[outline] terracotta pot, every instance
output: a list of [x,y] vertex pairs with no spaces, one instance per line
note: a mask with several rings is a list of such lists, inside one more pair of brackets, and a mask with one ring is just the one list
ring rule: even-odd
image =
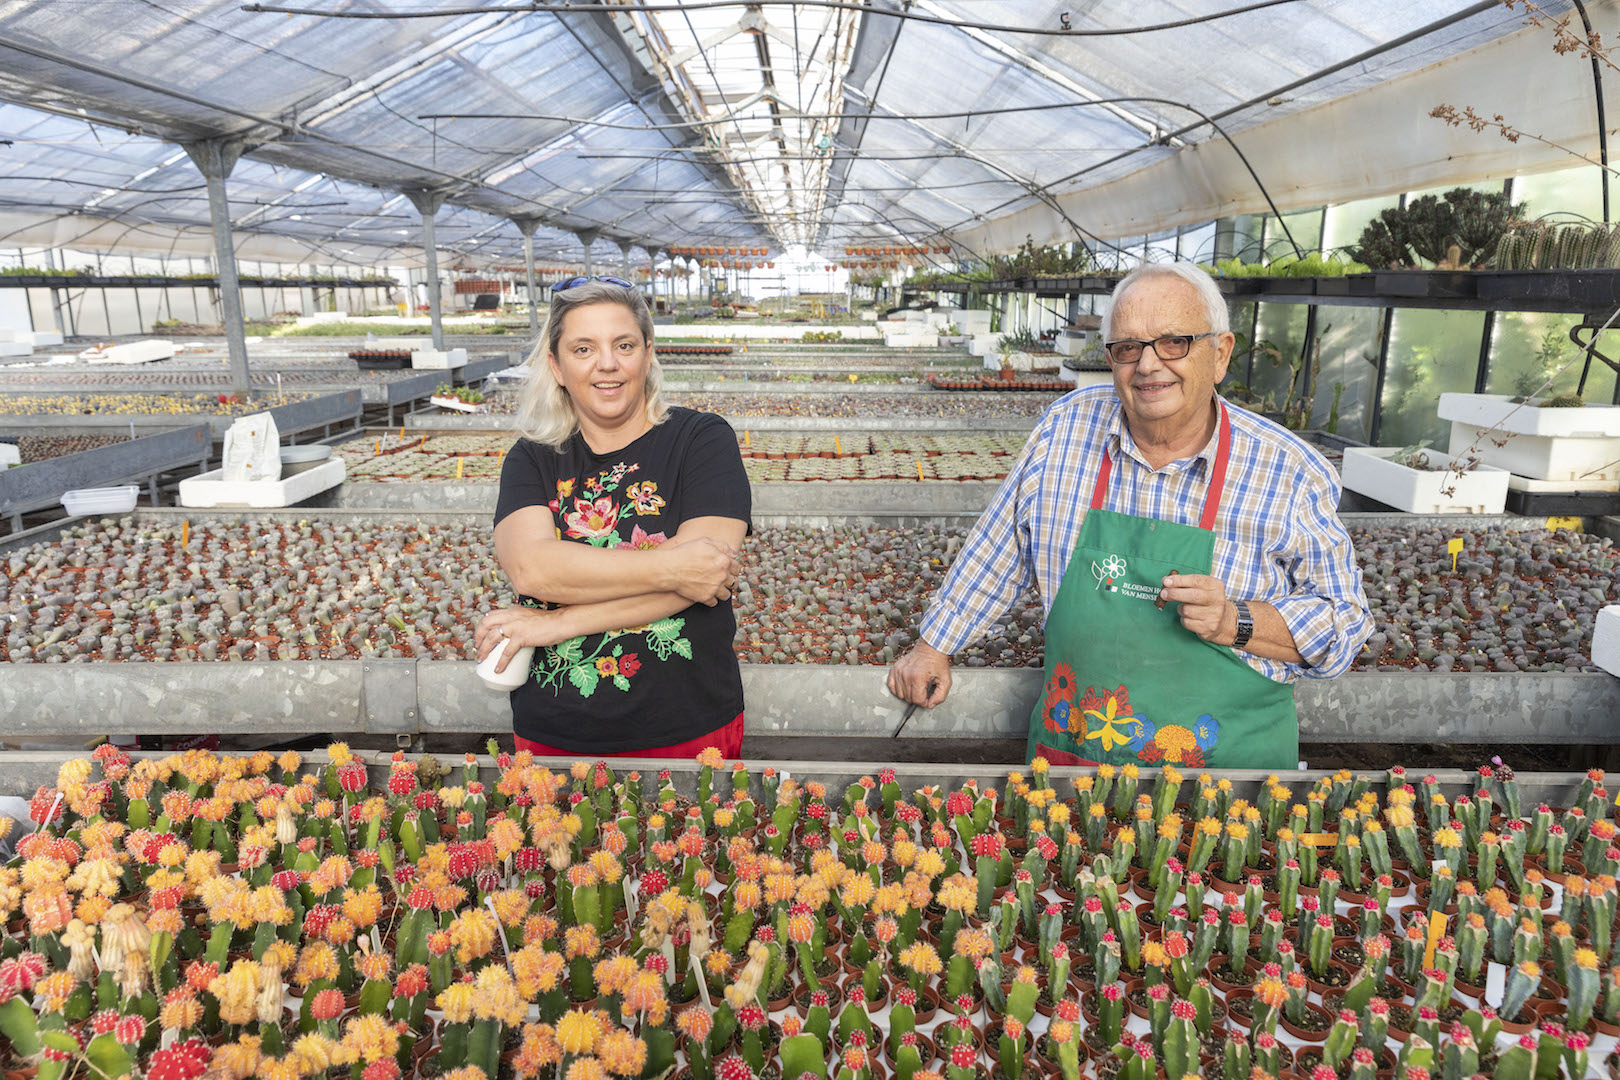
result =
[[1295,1026],[1287,1017],[1285,1012],[1278,1023],[1289,1033],[1305,1043],[1324,1043],[1332,1027],[1333,1017],[1324,1007],[1313,1002],[1306,1002],[1306,1010],[1325,1019],[1327,1023],[1319,1032]]

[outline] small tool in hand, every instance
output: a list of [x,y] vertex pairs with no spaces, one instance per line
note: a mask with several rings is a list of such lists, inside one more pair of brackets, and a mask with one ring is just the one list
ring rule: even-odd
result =
[[[910,703],[905,710],[901,723],[891,737],[898,738],[907,724],[919,707],[918,703]],[[938,687],[938,679],[930,679],[925,696],[931,698]]]
[[[1166,607],[1168,602],[1165,597],[1161,596],[1156,598],[1154,602],[1157,609],[1162,611]],[[1172,570],[1169,574],[1174,575],[1179,574],[1179,570]]]

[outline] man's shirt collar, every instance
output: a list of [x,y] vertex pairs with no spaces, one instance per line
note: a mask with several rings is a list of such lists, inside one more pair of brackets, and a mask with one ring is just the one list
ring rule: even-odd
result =
[[[1217,423],[1209,439],[1201,450],[1190,457],[1176,460],[1160,470],[1154,470],[1137,447],[1126,425],[1122,402],[1115,396],[1112,415],[1105,433],[1106,445],[1111,455],[1117,460],[1122,454],[1131,458],[1149,472],[1160,471],[1182,472],[1202,466],[1207,469],[1218,452],[1218,442],[1221,424]],[[1220,397],[1216,395],[1215,400],[1219,403]]]

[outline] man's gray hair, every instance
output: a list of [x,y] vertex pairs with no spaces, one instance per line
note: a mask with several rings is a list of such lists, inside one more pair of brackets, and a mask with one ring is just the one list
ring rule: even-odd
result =
[[1104,343],[1112,339],[1112,314],[1128,290],[1146,281],[1176,278],[1183,280],[1196,290],[1206,310],[1209,331],[1217,333],[1230,332],[1230,318],[1226,299],[1208,272],[1191,262],[1145,263],[1124,276],[1113,291],[1108,308],[1102,318],[1101,332]]

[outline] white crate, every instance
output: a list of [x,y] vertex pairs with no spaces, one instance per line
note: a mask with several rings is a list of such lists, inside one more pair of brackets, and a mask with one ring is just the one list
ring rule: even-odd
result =
[[32,355],[33,347],[26,343],[10,341],[0,341],[0,357],[23,357]]
[[417,350],[411,354],[411,365],[414,370],[451,370],[467,365],[467,353],[464,347],[443,351],[429,349]]
[[1620,604],[1603,607],[1595,619],[1591,659],[1594,664],[1613,675],[1620,676]]
[[1590,404],[1579,408],[1544,408],[1514,403],[1508,396],[1444,392],[1440,398],[1438,414],[1441,419],[1529,436],[1543,437],[1620,439],[1620,406]]
[[333,311],[331,312],[317,312],[308,317],[307,321],[315,323],[345,322],[349,317],[349,313],[345,311]]
[[[1387,460],[1400,451],[1396,447],[1347,447],[1344,452],[1341,475],[1344,488],[1410,513],[1439,514],[1499,514],[1504,513],[1509,474],[1503,470],[1482,464],[1460,474],[1450,471],[1419,471]],[[1438,452],[1431,452],[1431,461],[1443,467],[1447,459]]]
[[15,333],[15,340],[31,345],[36,348],[51,346],[58,346],[64,344],[64,338],[61,333],[53,331],[20,331]]
[[199,476],[182,480],[179,486],[179,501],[181,506],[199,508],[228,507],[268,508],[292,506],[343,482],[347,473],[344,458],[334,457],[319,466],[272,481],[226,481],[222,479],[223,470],[214,470]]
[[430,398],[430,403],[439,407],[463,413],[478,414],[488,413],[491,408],[489,403],[470,404],[453,397],[433,395]]
[[1564,436],[1545,436],[1504,431],[1452,420],[1449,448],[1451,455],[1470,448],[1485,462],[1529,479],[1561,481],[1606,481],[1620,479],[1620,437]]
[[938,341],[938,335],[934,333],[926,333],[919,329],[896,332],[887,330],[884,335],[885,346],[890,348],[937,347]]

